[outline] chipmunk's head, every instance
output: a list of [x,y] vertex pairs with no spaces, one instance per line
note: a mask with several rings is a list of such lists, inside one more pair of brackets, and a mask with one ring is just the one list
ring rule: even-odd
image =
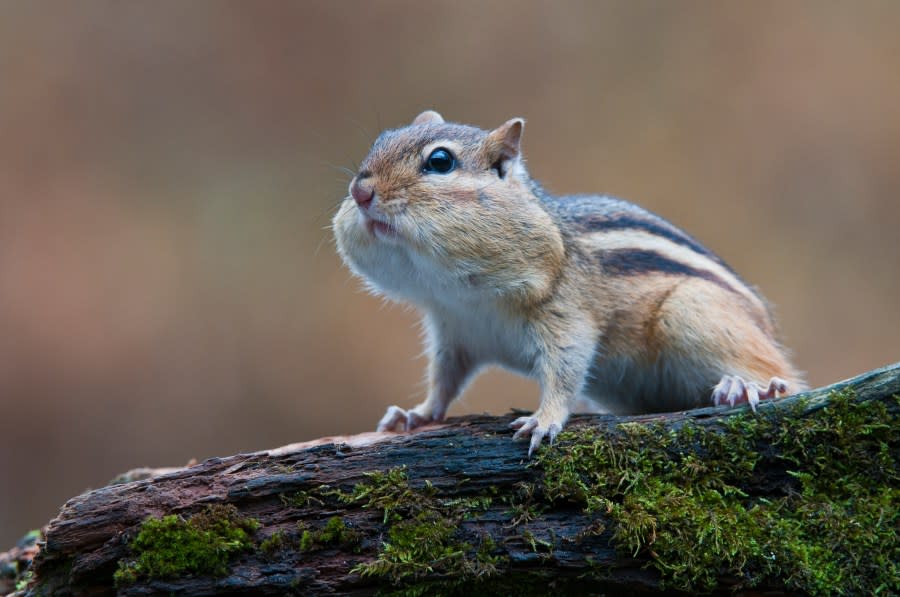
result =
[[406,127],[386,131],[379,136],[351,182],[348,195],[333,222],[339,250],[350,266],[376,289],[411,299],[410,286],[439,284],[441,291],[487,289],[502,294],[511,291],[528,294],[543,292],[549,283],[545,271],[560,266],[563,251],[561,237],[549,215],[541,207],[522,159],[520,146],[525,120],[515,117],[492,131],[446,122],[437,112],[425,111]]

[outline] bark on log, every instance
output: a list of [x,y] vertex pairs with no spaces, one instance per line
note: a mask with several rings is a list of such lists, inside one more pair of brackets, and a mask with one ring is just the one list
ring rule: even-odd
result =
[[[70,499],[46,528],[27,595],[257,595],[366,594],[402,589],[412,594],[433,580],[430,591],[490,593],[544,592],[549,587],[562,594],[613,593],[655,594],[662,591],[660,573],[650,565],[652,549],[634,554],[615,549],[614,524],[604,512],[591,512],[569,500],[552,501],[542,494],[542,467],[528,465],[526,442],[511,442],[510,416],[465,416],[409,434],[367,434],[323,439],[264,452],[211,459],[196,465],[104,487]],[[133,544],[145,520],[175,514],[186,520],[213,504],[235,505],[241,516],[259,521],[251,548],[234,550],[222,575],[198,573],[159,579],[135,573],[114,586],[114,573],[136,557]],[[770,416],[812,416],[828,404],[831,391],[854,388],[857,402],[878,401],[886,406],[896,421],[900,388],[900,363],[797,397],[767,401],[759,410]],[[354,566],[372,564],[400,534],[389,526],[417,517],[422,524],[409,532],[432,528],[444,542],[442,554],[426,553],[438,561],[404,577],[384,565],[380,575],[362,576]],[[575,416],[568,428],[594,427],[614,435],[623,421],[655,422],[674,430],[689,421],[706,429],[723,430],[732,416],[747,409],[722,407],[641,417]],[[748,481],[748,490],[758,499],[796,490],[796,479],[764,456]],[[774,578],[743,594],[788,594],[782,579]],[[737,580],[722,571],[715,591],[729,592]],[[411,505],[394,502],[407,483]],[[372,477],[372,471],[394,471],[398,478]],[[794,408],[801,398],[805,401],[801,413]],[[897,445],[888,446],[896,463]],[[882,546],[896,553],[897,545]]]

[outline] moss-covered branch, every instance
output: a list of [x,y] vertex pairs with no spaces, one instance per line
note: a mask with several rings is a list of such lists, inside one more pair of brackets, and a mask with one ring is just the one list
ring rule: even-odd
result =
[[747,590],[821,595],[892,594],[900,590],[900,464],[900,400],[900,364],[804,395],[765,403],[758,410],[716,408],[646,417],[576,416],[555,447],[543,447],[535,461],[526,460],[526,445],[510,441],[509,417],[465,417],[409,435],[367,434],[268,452],[217,459],[146,479],[113,485],[73,498],[48,526],[29,595],[268,594],[546,594],[550,583],[557,595],[624,590],[648,593],[670,590],[717,593]]

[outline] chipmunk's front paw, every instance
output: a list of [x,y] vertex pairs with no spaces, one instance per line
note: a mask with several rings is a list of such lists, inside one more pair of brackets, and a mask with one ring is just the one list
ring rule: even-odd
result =
[[396,406],[390,406],[378,424],[377,429],[378,432],[389,431],[409,431],[435,421],[434,417],[421,414],[415,409],[406,410]]
[[737,404],[744,402],[750,403],[751,408],[755,411],[760,399],[767,399],[776,397],[779,393],[783,394],[787,392],[788,388],[787,382],[777,377],[772,377],[764,391],[756,382],[748,382],[738,376],[731,376],[725,375],[712,391],[712,400],[715,406],[726,403],[733,407]]
[[555,439],[560,432],[564,423],[564,418],[561,420],[554,420],[553,418],[543,417],[540,411],[531,416],[523,416],[510,423],[510,427],[517,430],[512,439],[519,439],[527,437],[530,434],[531,439],[528,454],[530,458],[533,453],[540,445],[544,437],[549,436],[549,442],[551,446]]

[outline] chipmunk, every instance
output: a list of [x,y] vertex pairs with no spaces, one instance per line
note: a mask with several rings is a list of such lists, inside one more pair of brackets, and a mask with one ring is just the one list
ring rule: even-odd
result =
[[776,338],[775,325],[766,301],[717,256],[668,221],[624,200],[592,195],[553,197],[528,175],[520,148],[525,120],[515,117],[492,131],[446,121],[435,111],[425,111],[406,127],[385,131],[378,137],[354,178],[332,224],[340,256],[374,293],[414,305],[424,313],[430,384],[427,400],[409,410],[392,405],[378,424],[378,430],[408,430],[444,419],[448,407],[478,370],[493,363],[537,379],[542,389],[538,411],[511,422],[516,438],[530,437],[529,457],[546,436],[551,444],[579,400],[589,399],[601,413],[632,414],[690,409],[711,401],[715,404],[748,402],[754,410],[760,399],[805,390],[805,384]]

